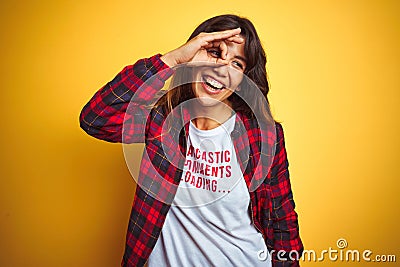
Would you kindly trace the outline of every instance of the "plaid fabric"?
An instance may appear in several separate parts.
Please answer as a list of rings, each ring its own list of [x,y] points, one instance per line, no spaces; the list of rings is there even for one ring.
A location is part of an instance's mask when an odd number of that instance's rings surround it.
[[[142,159],[138,183],[128,226],[125,251],[122,261],[122,266],[144,266],[158,238],[181,177],[186,146],[188,114],[184,108],[174,110],[172,116],[167,116],[159,106],[150,110],[144,107],[160,90],[173,72],[160,58],[160,54],[149,58],[140,60],[133,65],[127,66],[111,81],[98,91],[84,107],[80,115],[80,127],[90,135],[105,141],[130,143],[135,142],[145,142],[145,151]],[[304,248],[299,235],[297,216],[289,179],[288,164],[282,127],[279,123],[275,124],[273,131],[263,132],[256,121],[237,112],[235,128],[231,135],[251,198],[250,212],[255,226],[264,236],[268,249],[277,252],[282,250],[286,253],[273,253],[273,267],[299,266],[298,261],[279,260],[277,256],[288,259],[289,251],[297,251],[300,256]],[[274,152],[271,167],[263,161],[261,146],[263,142],[269,144],[274,150],[267,153]],[[167,130],[163,127],[168,119],[172,119]],[[133,98],[133,103],[128,105]]]

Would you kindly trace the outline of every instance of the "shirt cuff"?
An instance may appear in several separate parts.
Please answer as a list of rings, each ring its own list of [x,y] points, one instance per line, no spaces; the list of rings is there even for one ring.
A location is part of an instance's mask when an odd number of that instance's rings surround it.
[[[157,78],[164,82],[169,79],[174,72],[175,71],[166,64],[166,63],[161,60],[161,54],[157,54],[149,58],[153,67],[154,69],[155,67],[155,72],[153,73],[157,73]]]

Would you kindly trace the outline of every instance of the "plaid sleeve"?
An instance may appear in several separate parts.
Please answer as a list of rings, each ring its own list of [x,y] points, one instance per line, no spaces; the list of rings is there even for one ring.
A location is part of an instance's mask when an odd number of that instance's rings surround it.
[[[273,267],[294,267],[299,266],[298,261],[291,261],[301,256],[303,249],[303,245],[299,235],[298,219],[293,198],[289,177],[287,156],[285,146],[283,130],[282,126],[278,123],[276,124],[277,132],[277,142],[275,156],[273,164],[271,168],[271,187],[272,209],[274,240]]]
[[[145,106],[151,102],[159,90],[163,87],[166,80],[172,75],[172,71],[160,58],[160,53],[152,57],[139,60],[134,65],[130,65],[126,67],[111,81],[95,93],[88,103],[83,108],[80,114],[80,125],[82,129],[90,135],[99,139],[111,142],[143,142],[146,122],[146,116],[149,112]],[[128,105],[134,96],[135,105]],[[127,113],[128,106],[134,108]]]

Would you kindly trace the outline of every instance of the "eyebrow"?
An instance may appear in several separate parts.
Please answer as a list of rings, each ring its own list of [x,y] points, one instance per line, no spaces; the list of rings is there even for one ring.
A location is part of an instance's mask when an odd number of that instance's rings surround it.
[[[234,58],[241,60],[246,63],[247,63],[247,60],[243,57],[239,55],[236,55]]]

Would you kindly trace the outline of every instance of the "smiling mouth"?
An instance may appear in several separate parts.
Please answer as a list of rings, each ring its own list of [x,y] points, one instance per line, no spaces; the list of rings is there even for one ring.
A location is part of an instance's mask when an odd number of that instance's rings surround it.
[[[220,82],[209,76],[203,76],[202,79],[205,86],[207,86],[207,89],[212,90],[210,91],[216,92],[220,91],[226,88],[225,85]]]

